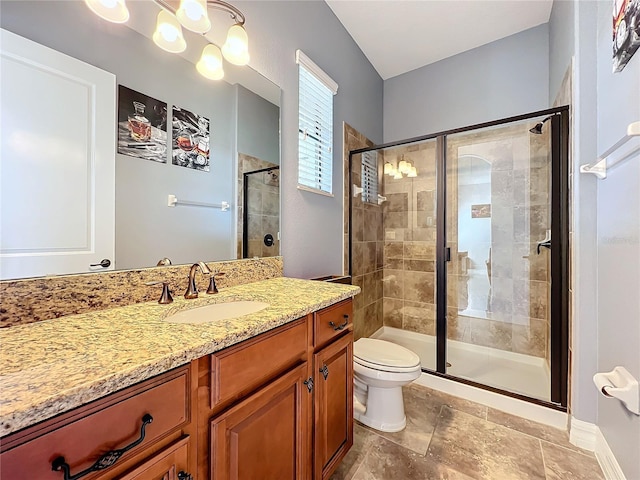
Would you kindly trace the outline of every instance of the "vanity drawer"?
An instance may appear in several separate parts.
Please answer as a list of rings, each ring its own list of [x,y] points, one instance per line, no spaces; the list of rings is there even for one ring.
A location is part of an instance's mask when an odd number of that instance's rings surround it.
[[[309,345],[307,316],[291,323],[211,355],[211,408],[249,393],[295,364],[306,360]]]
[[[353,326],[353,301],[349,299],[319,311],[314,314],[314,347],[322,346],[334,338],[346,331],[352,330]]]
[[[125,453],[116,465],[152,444],[157,440],[189,422],[190,418],[190,370],[182,367],[159,377],[108,396],[63,415],[62,419],[53,419],[29,430],[23,437],[25,441],[14,448],[4,451],[0,456],[0,478],[16,480],[60,480],[64,478],[63,471],[52,471],[52,462],[61,456],[69,466],[71,476],[89,468],[105,453],[126,447],[140,438],[144,415],[151,415],[152,421],[145,426],[145,439]],[[11,437],[7,437],[9,444],[2,445],[4,450],[12,445]]]

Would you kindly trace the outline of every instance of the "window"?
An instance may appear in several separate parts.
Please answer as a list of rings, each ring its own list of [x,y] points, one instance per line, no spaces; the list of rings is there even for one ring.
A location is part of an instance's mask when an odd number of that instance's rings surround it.
[[[296,53],[296,60],[299,66],[299,136],[298,159],[298,188],[328,195],[332,195],[333,131],[333,96],[337,93],[338,85],[323,71],[302,52],[299,49]]]
[[[378,156],[376,151],[368,151],[363,153],[362,154],[362,169],[361,173],[362,183],[362,201],[368,203],[378,205]]]

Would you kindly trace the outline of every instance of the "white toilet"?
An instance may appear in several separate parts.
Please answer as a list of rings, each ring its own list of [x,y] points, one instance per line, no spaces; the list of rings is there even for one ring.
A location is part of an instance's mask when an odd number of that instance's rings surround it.
[[[395,432],[403,430],[406,425],[406,419],[403,400],[402,387],[417,379],[421,373],[420,359],[417,354],[399,345],[382,340],[367,338],[361,338],[354,343],[354,418],[364,424],[378,430],[388,432]]]

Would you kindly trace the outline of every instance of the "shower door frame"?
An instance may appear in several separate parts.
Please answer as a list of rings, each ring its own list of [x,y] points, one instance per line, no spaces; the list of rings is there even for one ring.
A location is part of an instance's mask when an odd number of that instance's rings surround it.
[[[249,223],[248,192],[249,184],[248,186],[249,175],[268,172],[274,170],[279,170],[281,166],[277,165],[247,172],[243,172],[243,229],[242,233],[243,237],[242,250],[242,258],[244,259],[248,258],[248,248],[249,236],[248,227]]]
[[[423,372],[562,411],[567,411],[568,397],[569,313],[569,106],[561,106],[497,120],[354,150],[349,152],[349,275],[352,275],[352,200],[353,196],[352,161],[353,155],[436,139],[436,351],[436,371],[422,368]],[[505,390],[446,373],[447,353],[447,267],[446,226],[446,146],[447,136],[526,120],[544,116],[551,116],[551,193],[550,197],[551,217],[551,236],[554,245],[551,251],[551,288],[550,339],[551,402]]]

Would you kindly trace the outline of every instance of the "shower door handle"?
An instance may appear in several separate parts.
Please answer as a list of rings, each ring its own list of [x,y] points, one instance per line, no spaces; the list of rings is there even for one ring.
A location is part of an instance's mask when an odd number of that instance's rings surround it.
[[[545,241],[539,242],[537,244],[537,248],[536,250],[538,255],[540,255],[541,251],[541,247],[544,247],[548,249],[551,249],[551,241],[550,239]]]

